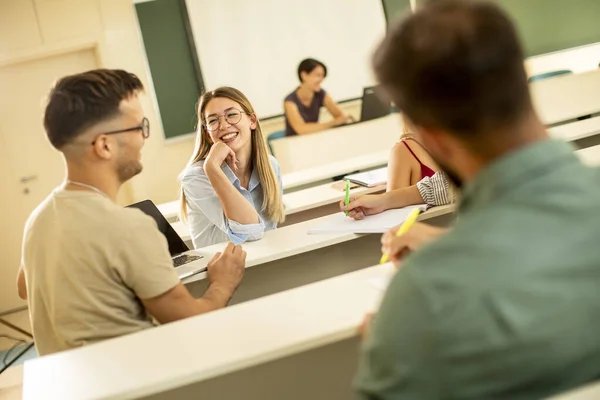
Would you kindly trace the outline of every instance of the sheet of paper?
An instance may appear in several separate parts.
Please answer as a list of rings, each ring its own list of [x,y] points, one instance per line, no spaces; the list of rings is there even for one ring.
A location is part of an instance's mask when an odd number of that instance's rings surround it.
[[[369,283],[377,289],[381,291],[385,291],[389,285],[393,275],[391,274],[385,274],[387,275],[383,275],[375,277],[369,279]]]
[[[388,210],[379,214],[365,217],[363,220],[356,221],[348,217],[342,212],[337,213],[328,218],[324,223],[309,230],[308,234],[346,233],[383,233],[405,221],[408,216],[415,208],[420,208],[423,212],[427,205],[418,205],[406,207],[399,209]]]

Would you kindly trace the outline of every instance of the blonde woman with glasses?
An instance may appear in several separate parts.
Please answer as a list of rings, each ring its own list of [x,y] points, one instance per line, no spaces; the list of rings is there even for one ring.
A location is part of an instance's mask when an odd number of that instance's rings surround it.
[[[284,221],[280,168],[275,158],[269,155],[258,119],[251,104],[244,94],[232,87],[222,87],[206,93],[200,99],[198,109],[198,131],[194,153],[181,175],[181,219],[187,221],[194,247],[198,248],[225,241],[230,241],[236,244],[261,239],[267,230],[275,229],[278,223]]]

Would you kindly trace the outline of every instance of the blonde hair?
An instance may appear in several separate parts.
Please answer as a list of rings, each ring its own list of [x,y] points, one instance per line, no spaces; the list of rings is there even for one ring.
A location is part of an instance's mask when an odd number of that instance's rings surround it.
[[[269,152],[258,119],[256,119],[256,128],[251,131],[251,168],[256,168],[263,192],[263,203],[260,211],[265,214],[270,221],[284,222],[285,217],[283,203],[280,193],[279,182],[269,160]],[[230,87],[221,87],[212,91],[204,93],[200,98],[198,106],[198,126],[194,152],[187,164],[186,168],[206,158],[212,145],[209,134],[203,122],[203,114],[208,103],[215,98],[227,98],[238,103],[248,116],[254,115],[256,117],[253,107],[245,95],[237,89]],[[186,222],[188,217],[186,195],[181,184],[180,189],[180,219]]]

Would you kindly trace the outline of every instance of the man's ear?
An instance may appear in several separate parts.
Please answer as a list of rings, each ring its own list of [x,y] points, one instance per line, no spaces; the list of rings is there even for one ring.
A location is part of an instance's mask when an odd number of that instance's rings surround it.
[[[114,143],[109,139],[108,135],[99,135],[95,140],[93,144],[94,153],[100,158],[106,160],[112,158],[113,154],[116,149]]]

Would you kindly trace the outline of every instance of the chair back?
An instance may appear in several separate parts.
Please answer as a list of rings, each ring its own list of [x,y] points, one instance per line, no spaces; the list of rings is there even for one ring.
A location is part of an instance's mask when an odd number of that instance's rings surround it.
[[[570,74],[574,73],[570,70],[554,70],[556,71],[552,71],[532,76],[528,79],[529,84],[530,83],[538,81],[545,79],[562,75]]]
[[[277,131],[273,132],[267,136],[267,143],[270,153],[274,156],[275,156],[271,143],[275,140],[280,139],[285,137],[285,130],[280,130],[282,131]]]

